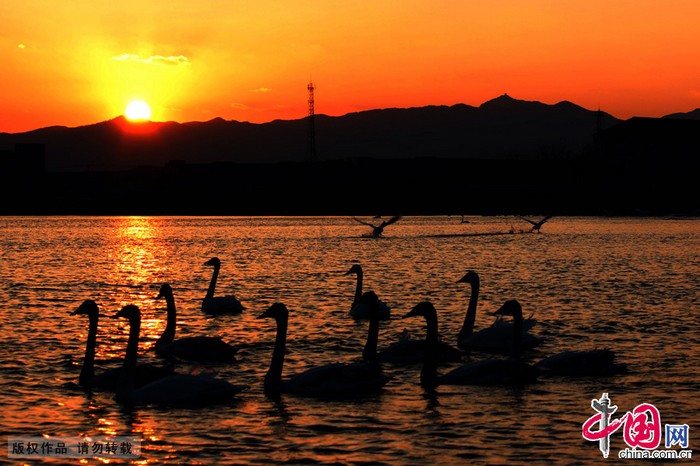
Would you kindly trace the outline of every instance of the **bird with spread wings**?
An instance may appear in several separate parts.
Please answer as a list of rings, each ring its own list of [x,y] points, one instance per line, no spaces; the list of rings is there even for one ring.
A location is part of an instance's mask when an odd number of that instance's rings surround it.
[[[531,229],[531,231],[536,231],[539,233],[541,227],[554,215],[548,215],[538,221],[534,221],[524,217],[520,216],[518,216],[519,218],[528,222],[533,225]]]
[[[372,232],[366,235],[367,236],[376,238],[381,236],[385,227],[392,224],[396,222],[402,218],[402,216],[392,216],[392,217],[382,222],[378,225],[373,224],[359,219],[357,217],[353,217],[354,220],[364,225],[368,226],[372,228]]]

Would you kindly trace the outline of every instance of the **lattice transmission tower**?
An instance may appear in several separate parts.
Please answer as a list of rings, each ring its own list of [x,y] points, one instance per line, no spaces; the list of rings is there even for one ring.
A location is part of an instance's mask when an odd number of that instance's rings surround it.
[[[309,160],[313,162],[317,160],[315,137],[315,121],[314,98],[314,92],[315,88],[314,83],[310,81],[307,87],[309,95],[308,98],[308,111],[309,113],[308,118],[309,122],[308,135],[308,140]]]

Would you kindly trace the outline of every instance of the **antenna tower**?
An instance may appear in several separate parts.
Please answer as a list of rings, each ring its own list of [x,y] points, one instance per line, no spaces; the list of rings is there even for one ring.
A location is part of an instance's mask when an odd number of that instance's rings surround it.
[[[315,125],[314,102],[314,92],[315,88],[314,83],[310,81],[307,87],[309,94],[308,100],[309,124],[309,133],[308,137],[309,151],[309,160],[313,162],[317,160],[316,152],[315,137]]]

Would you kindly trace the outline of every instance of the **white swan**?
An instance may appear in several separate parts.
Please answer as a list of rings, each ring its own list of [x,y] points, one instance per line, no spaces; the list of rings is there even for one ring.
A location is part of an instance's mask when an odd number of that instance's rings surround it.
[[[98,374],[95,373],[95,364],[96,344],[99,315],[99,311],[98,306],[94,300],[87,299],[76,309],[69,315],[87,315],[89,320],[89,327],[85,355],[78,382],[82,386],[86,388],[113,391],[116,389],[117,381],[122,370],[121,367],[103,370]],[[141,386],[173,373],[172,368],[159,366],[151,364],[138,364],[135,369],[135,386]]]
[[[490,353],[513,355],[535,348],[544,342],[543,338],[523,331],[524,323],[522,312],[522,308],[519,302],[514,299],[509,299],[492,315],[499,316],[512,316],[513,320],[513,324],[510,330],[510,337],[503,337],[500,331],[491,335],[499,335],[490,342],[486,341],[483,336],[476,340],[469,340],[467,344],[469,349]],[[488,332],[483,335],[488,336]]]
[[[217,280],[221,266],[221,260],[217,257],[213,257],[203,264],[206,266],[213,266],[214,269],[208,290],[202,303],[202,311],[208,314],[214,315],[227,314],[240,314],[245,308],[237,298],[233,295],[223,296],[214,296]]]
[[[595,349],[593,350],[571,350],[562,352],[548,357],[537,362],[533,365],[544,375],[559,376],[579,377],[598,376],[608,376],[627,373],[627,365],[623,363],[617,363],[615,360],[615,354],[613,350],[609,349]]]
[[[375,315],[370,318],[367,342],[363,351],[363,362],[353,364],[349,363],[335,363],[314,367],[283,381],[282,377],[288,325],[288,308],[283,304],[278,302],[273,304],[262,314],[257,318],[274,318],[277,326],[276,338],[271,363],[264,380],[264,390],[267,396],[277,399],[282,393],[321,398],[355,398],[379,392],[392,377],[383,374],[380,366],[376,362],[376,350],[378,335],[379,319]],[[371,295],[367,295],[368,300],[373,299]]]
[[[363,286],[363,270],[360,264],[354,264],[344,275],[356,274],[357,278],[354,299],[349,314],[355,319],[369,319],[370,310],[369,306],[361,302]],[[380,320],[386,320],[390,319],[390,307],[384,302],[379,300],[379,316]]]
[[[513,340],[514,322],[506,321],[499,317],[490,326],[474,332],[480,286],[480,278],[476,272],[470,270],[456,283],[469,283],[472,287],[468,307],[463,324],[457,336],[457,346],[464,350],[476,350],[493,353],[499,353],[508,352]],[[532,316],[522,320],[522,331],[527,332],[535,325],[536,320]],[[528,333],[522,339],[527,340],[532,338]]]
[[[440,340],[437,323],[437,316],[435,316],[435,326],[428,326],[426,339],[415,339],[411,338],[408,332],[404,331],[399,340],[382,349],[378,353],[378,358],[380,361],[398,364],[413,364],[423,362],[426,357],[428,347],[431,346],[434,358],[441,362],[456,362],[461,361],[465,353],[445,342]]]
[[[244,385],[235,385],[223,380],[208,375],[172,374],[138,388],[134,384],[134,370],[137,360],[141,315],[137,305],[126,305],[116,314],[116,318],[122,317],[128,319],[130,326],[129,337],[121,375],[117,384],[115,400],[122,402],[129,402],[171,405],[192,405],[207,404],[230,401],[238,393],[248,387]]]
[[[615,351],[608,349],[596,349],[592,350],[568,350],[545,358],[534,364],[542,375],[582,377],[589,376],[608,376],[627,372],[627,368],[626,364],[615,362]],[[517,320],[518,309],[518,305],[513,304],[509,305],[505,305],[497,311],[499,314],[512,316]]]
[[[161,286],[157,299],[165,298],[167,313],[167,322],[165,330],[155,344],[155,352],[162,356],[200,362],[232,362],[236,360],[237,348],[223,341],[220,337],[202,336],[183,337],[175,339],[177,314],[172,287],[166,283]]]
[[[516,359],[492,359],[470,362],[462,365],[442,375],[438,375],[436,351],[438,342],[435,336],[437,332],[437,313],[432,303],[425,301],[416,305],[405,317],[424,316],[427,326],[427,337],[428,347],[421,374],[421,384],[425,390],[433,390],[440,385],[520,385],[535,382],[539,373],[536,368]]]

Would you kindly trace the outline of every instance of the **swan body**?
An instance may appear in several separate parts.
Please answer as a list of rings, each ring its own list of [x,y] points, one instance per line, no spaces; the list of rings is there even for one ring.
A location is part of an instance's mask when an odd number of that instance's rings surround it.
[[[234,295],[220,296],[215,296],[215,289],[221,265],[221,261],[218,257],[214,257],[203,264],[206,266],[212,266],[214,269],[208,290],[202,303],[202,311],[210,315],[233,314],[240,314],[246,309]]]
[[[283,391],[287,393],[318,398],[350,398],[378,392],[388,382],[389,377],[382,374],[378,367],[367,364],[355,364],[333,363],[321,366],[314,367],[292,377],[284,383]]]
[[[247,387],[243,385],[235,385],[224,380],[215,378],[210,375],[173,374],[159,379],[141,387],[134,387],[134,369],[137,359],[141,317],[140,310],[134,305],[127,305],[122,308],[115,317],[128,318],[130,326],[129,337],[121,375],[117,386],[115,400],[122,402],[129,402],[153,404],[176,405],[207,404],[230,401],[234,396]]]
[[[335,363],[314,367],[293,376],[283,382],[282,377],[288,322],[288,308],[282,303],[275,303],[257,318],[274,318],[277,325],[277,331],[271,364],[264,380],[264,389],[267,396],[275,398],[285,393],[301,396],[321,398],[355,398],[379,392],[390,379],[376,362],[376,349],[378,337],[379,320],[375,312],[371,318],[367,341],[363,353],[363,361],[358,363]]]
[[[619,374],[627,372],[627,365],[615,362],[615,353],[609,349],[597,349],[594,350],[565,351],[548,357],[535,363],[535,367],[538,368],[543,375],[564,376],[606,376]]]
[[[494,339],[492,346],[482,340],[475,340],[480,344],[472,346],[476,349],[487,352],[514,355],[537,347],[544,342],[543,338],[527,333],[523,331],[524,321],[522,313],[522,308],[519,302],[513,298],[505,302],[498,310],[493,313],[497,316],[512,316],[513,320],[513,324],[512,331],[509,338],[504,338]],[[470,346],[474,343],[470,341]]]
[[[440,340],[438,330],[436,317],[435,326],[428,326],[426,339],[413,339],[405,330],[401,335],[399,340],[380,350],[377,357],[380,361],[398,364],[413,364],[423,362],[430,348],[432,356],[438,361],[443,362],[454,362],[461,361],[464,355],[464,352]]]
[[[522,385],[536,382],[539,374],[537,368],[516,359],[488,359],[467,363],[435,378],[434,384],[439,385],[480,385],[484,386],[503,385]]]
[[[424,361],[426,356],[429,344],[425,339],[415,339],[404,333],[397,341],[378,351],[378,359],[383,362],[398,364],[416,364]],[[456,362],[462,360],[464,353],[445,342],[438,340],[435,344],[434,352],[438,361],[445,362]]]
[[[604,376],[625,373],[627,369],[626,364],[615,363],[615,352],[609,349],[598,349],[594,350],[569,350],[548,357],[535,363],[535,367],[544,375],[579,376]],[[520,307],[515,299],[507,302],[497,311],[497,315],[511,315],[516,321],[521,313]]]
[[[437,375],[437,362],[436,353],[437,313],[432,303],[425,301],[416,305],[405,317],[421,316],[425,318],[428,330],[426,340],[428,344],[426,357],[421,372],[421,385],[429,391],[440,385],[482,385],[486,386],[499,385],[522,385],[536,381],[539,372],[536,368],[516,359],[491,359],[466,363],[442,375]]]
[[[123,367],[107,369],[96,374],[94,368],[95,363],[96,341],[99,316],[99,310],[95,301],[87,299],[69,315],[87,315],[89,320],[88,336],[85,355],[78,383],[85,388],[112,391],[116,390],[117,382]],[[172,369],[144,363],[135,365],[134,372],[134,382],[136,386],[142,386],[172,373]]]
[[[370,306],[361,300],[363,287],[363,270],[360,264],[354,264],[344,275],[356,274],[357,278],[356,287],[354,298],[349,314],[355,319],[369,319],[370,315]],[[390,308],[386,303],[380,300],[378,305],[379,317],[380,320],[386,320],[390,319]]]
[[[182,337],[175,340],[176,324],[176,307],[172,287],[166,283],[161,286],[157,299],[165,297],[167,313],[167,323],[164,332],[154,345],[156,353],[162,356],[200,362],[231,362],[236,360],[237,348],[223,341],[220,337],[202,336]]]
[[[474,350],[488,353],[503,354],[510,354],[513,350],[513,337],[516,321],[506,321],[499,317],[490,326],[475,332],[474,328],[480,287],[480,280],[478,274],[473,271],[468,271],[457,283],[469,283],[471,287],[471,293],[468,307],[462,327],[458,333],[457,342],[458,347],[464,350]],[[521,349],[533,348],[541,343],[541,339],[527,332],[535,325],[536,321],[532,316],[526,319],[522,318],[522,311],[519,321],[521,335],[519,343]]]

